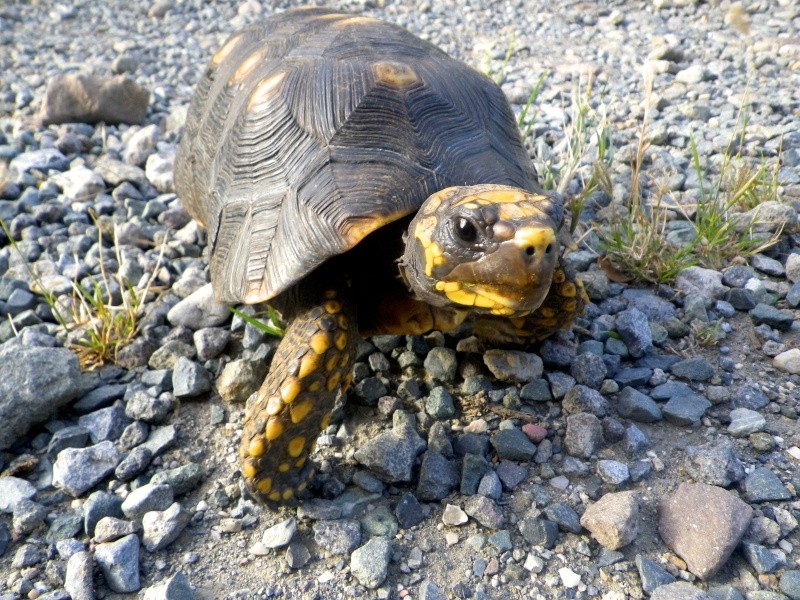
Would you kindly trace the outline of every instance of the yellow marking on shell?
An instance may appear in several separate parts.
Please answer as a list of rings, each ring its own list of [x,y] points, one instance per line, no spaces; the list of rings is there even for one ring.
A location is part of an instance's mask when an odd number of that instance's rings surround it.
[[[225,59],[233,50],[238,43],[242,35],[236,35],[228,40],[212,57],[212,64],[216,66],[225,60]]]
[[[495,315],[502,316],[506,316],[510,315],[515,314],[516,311],[514,309],[506,307],[500,307],[498,308],[493,308],[490,312]]]
[[[285,473],[289,471],[291,469],[291,465],[287,462],[285,462],[278,465],[277,470],[277,471],[281,473]]]
[[[321,355],[314,352],[307,352],[301,360],[298,376],[302,379],[315,372],[319,369],[321,360]]]
[[[300,402],[294,403],[290,408],[290,417],[292,422],[296,424],[304,420],[311,411],[313,407],[313,403],[309,398]]]
[[[264,79],[258,84],[250,95],[247,105],[247,111],[252,111],[254,107],[261,105],[266,101],[276,96],[282,82],[286,76],[286,72],[279,72]]]
[[[554,273],[552,279],[554,283],[559,284],[563,283],[566,279],[566,275],[563,270],[559,269],[557,269]]]
[[[283,404],[279,396],[271,396],[267,402],[266,411],[269,416],[274,416],[281,412],[283,408]]]
[[[256,69],[263,60],[267,50],[261,49],[249,55],[239,66],[231,77],[228,82],[229,85],[234,85],[240,82]]]
[[[283,500],[285,501],[289,500],[293,497],[294,493],[292,489],[287,489],[281,494]]]
[[[373,73],[377,82],[383,83],[396,89],[406,89],[420,82],[420,78],[411,66],[402,63],[391,61],[382,61],[372,65]]]
[[[337,354],[332,354],[326,361],[324,367],[326,373],[330,373],[337,365],[339,358]]]
[[[263,494],[266,494],[270,492],[272,485],[272,478],[266,477],[256,482],[255,486],[257,490]]]
[[[320,430],[323,431],[329,427],[331,418],[331,413],[326,413],[322,418],[320,424]]]
[[[276,439],[281,436],[284,430],[284,426],[281,420],[275,417],[271,417],[268,422],[265,429],[265,436],[268,441],[272,441]]]
[[[352,220],[345,225],[346,229],[343,233],[343,237],[346,241],[346,248],[352,248],[369,234],[387,224],[392,222],[405,215],[398,212],[380,216],[377,215],[356,220]]]
[[[315,393],[321,390],[322,386],[322,385],[321,381],[317,380],[318,381],[313,381],[308,387],[308,391],[311,392]]]
[[[353,25],[361,25],[374,23],[379,21],[378,19],[370,17],[362,16],[351,16],[351,17],[336,21],[336,22],[331,25],[338,28]]]
[[[555,244],[556,239],[555,232],[551,227],[523,227],[518,229],[515,235],[514,240],[515,245],[524,248],[532,247],[542,252],[548,245]]]
[[[241,471],[245,478],[251,479],[255,477],[257,473],[256,467],[252,461],[244,461],[241,466]]]
[[[572,282],[567,282],[560,286],[559,290],[559,294],[563,297],[572,298],[576,296],[577,290],[576,286]]]
[[[266,451],[266,445],[264,441],[263,437],[259,436],[250,441],[248,448],[248,454],[253,457],[259,457],[263,455]]]
[[[336,314],[342,311],[342,304],[337,300],[329,300],[324,303],[324,308],[327,313],[332,314]]]
[[[280,397],[284,403],[289,404],[294,401],[301,390],[301,383],[295,378],[291,377],[286,379],[280,389]]]
[[[347,335],[345,331],[339,330],[334,335],[334,343],[336,347],[339,351],[343,351],[345,349],[347,342]]]
[[[303,436],[298,436],[289,441],[287,448],[287,453],[290,457],[295,458],[299,457],[302,453],[305,447],[306,442],[306,438]]]
[[[323,355],[330,347],[330,339],[327,333],[319,332],[313,335],[309,343],[310,347],[315,353],[319,355]]]
[[[335,372],[326,380],[326,388],[328,391],[332,391],[336,388],[340,381],[341,377],[340,372]]]
[[[268,498],[269,500],[277,502],[281,499],[281,495],[279,491],[276,490],[269,493]]]

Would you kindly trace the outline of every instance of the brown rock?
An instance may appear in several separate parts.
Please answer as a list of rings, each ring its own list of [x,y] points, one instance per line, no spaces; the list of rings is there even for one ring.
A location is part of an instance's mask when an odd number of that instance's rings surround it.
[[[705,484],[694,484],[682,483],[674,494],[660,504],[659,532],[666,545],[685,561],[689,570],[701,579],[708,579],[726,562],[748,528],[753,514],[752,508],[734,494],[722,488]]]
[[[137,124],[145,119],[150,93],[125,76],[103,77],[82,73],[68,73],[55,76],[49,82],[41,109],[41,117],[44,124],[55,124],[73,122],[95,123],[99,122]]]
[[[638,533],[638,526],[639,504],[635,493],[628,491],[607,494],[586,509],[580,520],[581,525],[591,532],[592,536],[602,545],[608,549],[615,550],[625,546],[634,540]]]

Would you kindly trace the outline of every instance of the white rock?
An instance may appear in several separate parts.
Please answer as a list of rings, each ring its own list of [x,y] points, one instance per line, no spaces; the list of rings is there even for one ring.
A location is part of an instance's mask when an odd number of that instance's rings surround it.
[[[122,153],[122,158],[124,162],[131,165],[142,166],[150,155],[152,154],[160,137],[160,128],[156,125],[150,125],[141,129],[135,133],[128,139],[126,144]]]
[[[54,184],[61,188],[65,196],[71,200],[89,200],[93,198],[100,192],[104,190],[106,186],[102,178],[92,170],[84,166],[78,166],[67,171],[53,175],[50,179]]]
[[[447,504],[442,517],[442,521],[445,525],[454,526],[464,525],[468,520],[467,514],[457,505]]]
[[[175,157],[174,151],[164,154],[160,153],[152,154],[146,159],[145,172],[147,178],[156,189],[160,192],[165,193],[174,191],[173,180],[173,168]]]
[[[776,369],[793,374],[800,374],[800,349],[796,348],[793,348],[775,356],[773,360],[773,365]]]
[[[560,577],[565,588],[573,588],[577,587],[581,583],[581,576],[570,569],[566,567],[561,567],[558,571]]]

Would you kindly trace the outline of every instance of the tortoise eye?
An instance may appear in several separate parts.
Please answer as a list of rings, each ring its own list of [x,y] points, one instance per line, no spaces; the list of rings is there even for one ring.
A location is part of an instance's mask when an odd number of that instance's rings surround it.
[[[476,241],[478,234],[477,228],[470,220],[460,216],[455,222],[455,232],[460,240],[470,243]]]

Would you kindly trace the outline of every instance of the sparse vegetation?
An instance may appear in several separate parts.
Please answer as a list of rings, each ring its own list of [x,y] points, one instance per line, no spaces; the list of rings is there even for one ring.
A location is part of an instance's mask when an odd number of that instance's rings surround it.
[[[252,316],[234,308],[229,309],[233,314],[242,319],[246,323],[267,334],[276,337],[283,337],[285,330],[280,324],[281,320],[277,312],[273,307],[268,305],[265,311]],[[265,317],[266,321],[260,319],[259,317]]]

